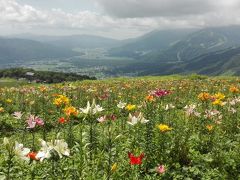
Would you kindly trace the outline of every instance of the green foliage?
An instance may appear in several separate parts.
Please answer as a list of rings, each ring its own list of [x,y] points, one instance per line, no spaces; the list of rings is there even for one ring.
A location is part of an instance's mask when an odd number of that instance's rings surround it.
[[[197,74],[192,74],[188,76],[189,79],[194,80],[203,80],[208,78],[208,76],[201,75]]]
[[[2,143],[5,136],[9,138],[9,143],[3,143],[0,149],[0,178],[7,179],[146,179],[150,180],[161,179],[239,179],[240,165],[239,149],[240,145],[240,100],[240,93],[239,78],[214,78],[196,75],[190,76],[148,77],[125,79],[127,78],[97,81],[88,81],[48,85],[32,85],[10,88],[0,88],[0,142]],[[56,150],[50,150],[51,157],[45,159],[41,162],[36,160],[25,161],[19,154],[10,150],[15,148],[15,140],[32,151],[39,152],[42,146],[38,139],[43,139],[50,145],[55,140],[63,139],[67,144],[71,154],[61,156]],[[28,128],[29,114],[37,116],[44,121],[44,125],[38,125],[33,128]],[[131,165],[128,152],[137,157],[144,152],[143,162],[138,165]],[[130,113],[137,118],[142,114],[145,119],[141,119],[134,125],[130,124]],[[17,119],[12,113],[22,111],[22,116]],[[159,165],[165,168],[162,172],[158,170]],[[119,101],[127,103],[120,108]],[[213,103],[221,98],[222,104]],[[96,99],[96,104],[92,103],[92,99]],[[202,92],[209,93],[203,97]],[[86,107],[88,100],[91,104]]]
[[[97,78],[87,76],[85,75],[80,75],[72,73],[51,72],[49,71],[36,71],[32,69],[14,68],[10,69],[8,69],[0,70],[0,78],[12,78],[19,79],[23,78],[30,81],[35,81],[39,83],[41,82],[48,83],[58,83],[66,81],[72,81],[91,80],[95,79]]]

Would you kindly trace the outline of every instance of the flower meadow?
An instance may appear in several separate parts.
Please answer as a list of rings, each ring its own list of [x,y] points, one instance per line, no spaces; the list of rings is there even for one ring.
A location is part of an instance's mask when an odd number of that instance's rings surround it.
[[[0,141],[1,145],[0,154],[0,179],[134,179],[234,179],[240,179],[240,84],[240,79],[236,78],[227,79],[213,78],[195,79],[183,77],[176,79],[163,79],[159,78],[149,79],[122,79],[94,81],[88,81],[50,85],[31,85],[0,89]]]

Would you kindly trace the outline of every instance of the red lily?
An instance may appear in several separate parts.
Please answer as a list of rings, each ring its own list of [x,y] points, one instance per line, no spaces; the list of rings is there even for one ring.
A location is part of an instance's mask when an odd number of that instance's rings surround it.
[[[40,160],[36,157],[37,153],[35,152],[31,152],[27,154],[27,158],[28,157],[32,160]]]
[[[134,156],[132,153],[128,152],[128,156],[130,160],[130,164],[133,165],[141,165],[142,164],[142,160],[144,157],[144,153],[142,153],[138,156]]]
[[[108,119],[113,121],[117,119],[117,117],[113,114],[106,117],[108,118]]]
[[[169,95],[171,92],[168,90],[158,89],[154,91],[153,90],[152,95],[154,95],[156,97],[161,97]]]
[[[58,119],[58,121],[61,125],[62,124],[66,123],[66,121],[64,117],[62,117]]]

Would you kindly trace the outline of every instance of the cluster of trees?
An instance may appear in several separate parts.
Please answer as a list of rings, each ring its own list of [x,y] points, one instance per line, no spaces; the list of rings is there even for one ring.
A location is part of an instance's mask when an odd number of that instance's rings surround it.
[[[10,69],[6,69],[0,70],[0,78],[10,78],[21,79],[23,78],[27,80],[36,82],[41,83],[58,83],[68,81],[74,81],[89,80],[93,80],[97,79],[94,77],[90,77],[86,75],[80,75],[73,73],[52,72],[50,71],[36,71],[32,69],[16,68],[12,68]]]

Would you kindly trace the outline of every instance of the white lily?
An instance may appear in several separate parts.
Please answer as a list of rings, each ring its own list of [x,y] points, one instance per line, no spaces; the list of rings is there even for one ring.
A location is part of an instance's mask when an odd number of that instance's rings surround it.
[[[138,122],[138,118],[136,116],[132,116],[130,113],[128,119],[130,121],[126,122],[131,125],[136,125]]]
[[[91,106],[89,101],[88,100],[86,108],[80,108],[80,111],[85,114],[97,114],[95,113],[100,112],[104,110],[100,105],[96,105],[96,103],[94,99]]]
[[[14,112],[13,115],[14,118],[18,120],[20,120],[22,118],[23,114],[22,112]]]
[[[24,148],[23,144],[20,144],[16,141],[15,143],[14,152],[16,156],[23,160],[24,160],[28,161],[29,159],[27,156],[30,151],[30,149],[28,148]]]
[[[68,144],[62,139],[60,140],[55,140],[54,145],[55,145],[54,147],[54,151],[55,149],[58,153],[60,158],[62,158],[63,154],[65,156],[70,156],[70,150],[68,148]]]
[[[40,159],[40,161],[43,161],[45,159],[49,159],[51,157],[51,153],[49,152],[54,148],[51,146],[49,146],[47,142],[43,140],[39,140],[41,141],[41,146],[42,146],[39,152],[37,153],[36,158]]]
[[[104,110],[100,105],[95,105],[95,107],[93,109],[93,114],[97,114],[95,113],[100,112]]]
[[[217,110],[206,110],[205,113],[204,117],[207,118],[213,118],[217,116],[221,115],[221,112]]]
[[[175,107],[175,106],[171,104],[167,104],[164,109],[167,111],[171,109],[174,109]]]
[[[85,114],[89,114],[91,110],[91,106],[89,100],[87,103],[87,107],[85,108],[80,108],[80,111]]]
[[[106,116],[102,116],[99,118],[97,118],[97,121],[101,123],[105,122],[106,120]]]
[[[139,113],[139,115],[137,116],[134,115],[133,117],[131,113],[130,112],[128,119],[130,121],[126,122],[131,125],[136,125],[138,123],[144,123],[142,124],[149,122],[149,120],[145,119],[142,114],[143,113]]]
[[[186,112],[187,116],[192,116],[193,115],[197,117],[200,117],[201,115],[201,113],[197,112],[196,109],[197,106],[194,104],[190,104],[192,105],[186,105],[184,108]]]
[[[118,108],[123,109],[126,107],[127,103],[122,102],[120,101],[117,106]]]
[[[45,140],[41,140],[41,144],[42,146],[40,150],[36,156],[36,158],[39,158],[41,162],[42,161],[45,159],[49,159],[51,156],[51,151],[54,150],[58,153],[59,157],[62,158],[64,156],[70,156],[70,150],[68,148],[68,144],[62,139],[60,140],[56,140],[49,142],[43,141]]]
[[[240,98],[234,98],[236,99],[232,99],[229,103],[231,106],[235,106],[236,104],[240,103]]]
[[[233,114],[237,113],[237,110],[234,108],[230,108],[227,110]]]

